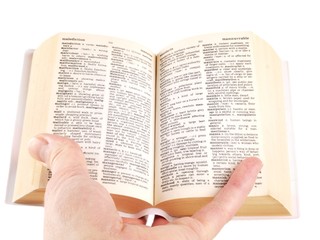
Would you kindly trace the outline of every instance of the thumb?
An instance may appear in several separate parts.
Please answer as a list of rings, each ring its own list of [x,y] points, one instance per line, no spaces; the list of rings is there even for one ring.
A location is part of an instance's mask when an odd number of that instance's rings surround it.
[[[80,147],[77,143],[70,139],[63,137],[55,135],[49,134],[39,134],[31,139],[28,146],[30,154],[36,159],[42,161],[47,167],[51,169],[53,176],[57,173],[62,173],[66,171],[70,171],[74,173],[81,174],[88,174],[85,159]]]

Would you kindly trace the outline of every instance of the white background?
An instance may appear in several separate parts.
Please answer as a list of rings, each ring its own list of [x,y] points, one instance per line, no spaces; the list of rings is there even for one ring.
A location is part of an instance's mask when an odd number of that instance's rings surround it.
[[[36,48],[43,40],[60,31],[84,32],[115,36],[130,39],[145,45],[156,53],[168,44],[180,39],[198,34],[222,31],[236,31],[251,30],[269,42],[284,60],[288,60],[290,68],[291,94],[298,186],[300,217],[296,219],[276,220],[233,220],[226,225],[216,239],[320,239],[320,235],[317,222],[320,213],[319,182],[320,159],[319,154],[320,143],[318,139],[320,135],[319,127],[320,79],[319,73],[320,65],[320,33],[319,28],[320,18],[318,2],[309,0],[299,1],[292,0],[244,1],[237,0],[233,1],[184,1],[165,0],[153,1],[128,0],[102,1],[95,0],[85,1],[77,0],[73,1],[61,0],[49,1],[23,0],[1,1],[0,6],[0,105],[1,112],[0,125],[0,149],[1,153],[0,164],[0,208],[1,236],[11,239],[42,239],[43,207],[15,206],[4,203],[11,155],[11,150],[18,99],[24,52],[30,48]]]

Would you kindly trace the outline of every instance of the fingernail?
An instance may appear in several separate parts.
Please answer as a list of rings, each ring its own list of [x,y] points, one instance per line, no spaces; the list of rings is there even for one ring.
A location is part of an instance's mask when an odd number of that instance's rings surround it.
[[[39,160],[45,163],[45,154],[47,147],[49,143],[45,138],[40,135],[38,136],[36,136],[30,139],[28,146],[29,151],[32,156],[38,160]]]

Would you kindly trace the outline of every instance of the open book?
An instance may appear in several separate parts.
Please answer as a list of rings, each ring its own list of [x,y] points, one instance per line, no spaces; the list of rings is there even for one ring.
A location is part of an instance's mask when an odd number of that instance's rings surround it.
[[[156,55],[145,47],[129,41],[112,37],[85,34],[61,33],[51,37],[33,52],[18,159],[13,200],[17,203],[42,204],[46,185],[50,177],[49,171],[39,162],[31,158],[27,150],[27,144],[30,138],[41,132],[48,132],[72,138],[79,143],[85,155],[91,177],[105,186],[111,194],[119,211],[131,214],[150,208],[158,208],[174,217],[190,215],[213,198],[216,193],[225,184],[236,165],[245,157],[258,155],[264,164],[253,189],[237,216],[292,216],[295,212],[292,157],[288,127],[288,111],[284,64],[269,45],[255,34],[248,32],[232,33],[217,33],[193,37],[172,44]]]

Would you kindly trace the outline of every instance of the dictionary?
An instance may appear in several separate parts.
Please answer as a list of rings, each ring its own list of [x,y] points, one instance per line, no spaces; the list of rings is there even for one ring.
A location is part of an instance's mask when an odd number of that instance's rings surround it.
[[[119,211],[128,214],[136,214],[147,209],[159,209],[172,217],[189,216],[213,199],[216,193],[225,185],[236,166],[247,157],[259,157],[263,163],[263,167],[251,192],[238,212],[237,216],[293,217],[296,213],[295,191],[294,156],[292,152],[292,135],[290,125],[290,108],[287,66],[267,42],[252,32],[226,32],[194,36],[171,44],[158,53],[154,53],[146,47],[132,41],[113,37],[81,33],[59,33],[45,40],[40,46],[29,53],[30,67],[27,78],[28,82],[22,116],[21,138],[14,143],[18,146],[16,154],[16,168],[12,202],[26,204],[43,204],[46,186],[50,178],[50,171],[38,161],[30,156],[27,149],[28,141],[39,133],[50,133],[71,138],[80,145],[85,157],[90,177],[104,186],[110,193]]]

